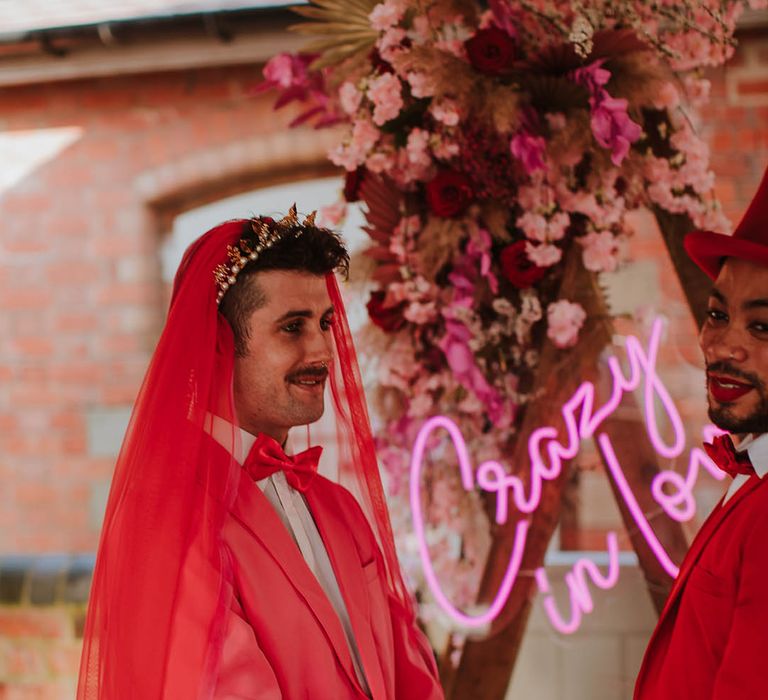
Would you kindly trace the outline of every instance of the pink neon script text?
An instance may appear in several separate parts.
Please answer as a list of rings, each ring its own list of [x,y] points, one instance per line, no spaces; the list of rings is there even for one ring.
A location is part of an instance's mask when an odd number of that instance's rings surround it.
[[[615,483],[637,525],[660,564],[670,576],[677,576],[678,569],[656,536],[626,479],[610,439],[605,433],[597,433],[599,427],[619,406],[624,394],[638,390],[642,385],[645,425],[650,442],[659,456],[669,459],[678,458],[685,448],[685,435],[682,420],[670,395],[656,371],[656,363],[663,327],[662,319],[656,319],[652,325],[647,350],[634,335],[624,339],[628,372],[624,373],[618,359],[612,355],[607,361],[612,381],[611,394],[603,406],[595,410],[595,387],[590,381],[583,382],[561,409],[566,433],[564,442],[560,442],[558,430],[552,426],[543,426],[533,431],[528,441],[530,471],[528,480],[511,474],[497,461],[484,461],[474,470],[463,435],[456,424],[445,416],[437,416],[425,421],[415,441],[411,459],[410,494],[413,521],[425,578],[438,604],[454,620],[467,627],[482,627],[496,618],[507,601],[519,573],[530,523],[526,518],[516,523],[511,556],[498,592],[483,614],[468,615],[455,607],[442,590],[430,559],[421,504],[421,476],[428,439],[434,430],[443,429],[448,433],[457,456],[462,484],[467,492],[477,487],[496,496],[495,522],[502,524],[508,520],[510,504],[520,513],[532,514],[540,504],[543,482],[557,478],[564,462],[575,457],[583,439],[594,437]],[[592,561],[580,558],[566,577],[572,612],[566,621],[557,610],[544,569],[536,570],[536,580],[544,599],[544,607],[553,626],[563,633],[572,633],[577,629],[583,613],[592,611],[593,605],[587,584],[587,577],[599,588],[608,589],[617,583],[619,572],[617,535],[611,531],[607,539],[609,561],[607,574],[603,575]],[[653,480],[651,490],[654,499],[669,516],[679,521],[689,520],[695,513],[693,490],[701,468],[706,468],[717,480],[725,477],[699,447],[690,450],[686,476],[664,469]],[[657,404],[664,411],[670,431],[668,439],[663,438],[655,408]],[[720,431],[712,425],[704,428],[704,439],[709,440]]]

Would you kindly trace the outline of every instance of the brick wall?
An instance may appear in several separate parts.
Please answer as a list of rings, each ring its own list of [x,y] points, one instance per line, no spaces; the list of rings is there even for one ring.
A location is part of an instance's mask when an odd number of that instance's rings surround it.
[[[7,140],[22,139],[27,150],[18,156],[20,176],[0,193],[0,479],[0,552],[92,552],[96,546],[102,510],[119,438],[162,321],[163,293],[157,248],[171,216],[179,210],[281,178],[303,176],[323,163],[323,137],[311,132],[286,132],[285,116],[272,113],[271,97],[249,98],[248,91],[260,79],[257,66],[12,88],[0,91],[0,134]]]
[[[0,700],[60,700],[73,697],[76,684],[83,624],[94,556],[51,556],[43,558],[26,555],[0,557]]]
[[[248,92],[261,78],[257,65],[1,89],[0,94],[0,292],[0,667],[0,700],[65,700],[74,694],[88,585],[113,463],[131,407],[162,322],[168,292],[160,275],[159,248],[174,216],[187,208],[269,184],[328,173],[325,152],[330,133],[285,130],[291,115],[273,114],[270,95],[253,99]]]

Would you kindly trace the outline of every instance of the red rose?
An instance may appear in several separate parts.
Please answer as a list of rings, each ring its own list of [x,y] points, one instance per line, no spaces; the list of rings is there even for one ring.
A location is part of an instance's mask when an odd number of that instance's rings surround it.
[[[402,314],[406,302],[402,302],[394,306],[384,306],[384,301],[387,294],[383,291],[373,291],[367,305],[367,309],[372,322],[386,332],[391,333],[398,331],[405,326],[406,321]]]
[[[522,289],[529,288],[544,276],[546,269],[535,265],[528,257],[526,250],[526,241],[522,240],[505,247],[501,252],[500,259],[502,274],[515,288]]]
[[[501,75],[509,71],[515,58],[515,44],[512,38],[507,33],[495,26],[479,30],[475,35],[465,42],[465,46],[470,63],[478,72],[490,75]]]
[[[360,197],[359,193],[365,173],[365,168],[362,165],[355,170],[346,172],[343,194],[345,201],[350,203],[358,201]]]
[[[454,217],[462,213],[472,201],[474,197],[470,180],[467,176],[460,172],[447,170],[441,172],[426,185],[426,195],[429,208],[436,215],[442,217]]]

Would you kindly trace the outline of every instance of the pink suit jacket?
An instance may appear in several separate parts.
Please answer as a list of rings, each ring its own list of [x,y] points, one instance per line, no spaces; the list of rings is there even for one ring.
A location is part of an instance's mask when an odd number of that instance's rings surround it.
[[[768,486],[756,476],[752,476],[725,504],[718,505],[706,521],[691,545],[647,648],[635,688],[634,700],[768,700]]]
[[[340,620],[283,523],[257,485],[243,472],[238,496],[225,522],[223,536],[230,553],[234,571],[234,595],[214,696],[215,700],[356,700],[367,697],[359,685]],[[304,496],[326,547],[347,607],[372,699],[377,700],[440,700],[443,696],[430,646],[398,602],[387,593],[383,561],[370,526],[353,496],[342,487],[318,475]]]

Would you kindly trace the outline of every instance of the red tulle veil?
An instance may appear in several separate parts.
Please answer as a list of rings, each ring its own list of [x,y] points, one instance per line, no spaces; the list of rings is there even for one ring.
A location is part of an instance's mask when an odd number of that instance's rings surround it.
[[[213,692],[226,615],[232,593],[231,565],[220,535],[226,512],[236,497],[241,466],[232,457],[222,469],[220,447],[209,438],[211,416],[219,416],[232,426],[230,454],[239,454],[239,434],[232,393],[234,341],[230,326],[217,310],[213,270],[227,259],[227,247],[240,239],[246,220],[233,220],[213,228],[188,248],[177,271],[167,321],[138,395],[114,473],[94,573],[86,623],[77,700],[135,700],[210,698]],[[392,595],[399,601],[406,616],[414,613],[401,576],[376,459],[358,365],[335,274],[327,274],[328,291],[336,311],[334,324],[335,364],[330,381],[338,431],[339,481],[358,497],[382,548]],[[194,619],[178,602],[184,598],[193,601]]]

